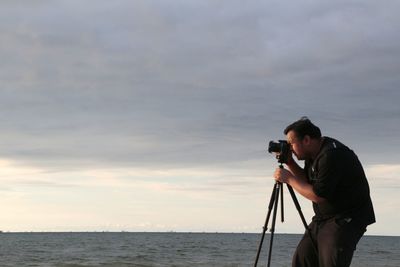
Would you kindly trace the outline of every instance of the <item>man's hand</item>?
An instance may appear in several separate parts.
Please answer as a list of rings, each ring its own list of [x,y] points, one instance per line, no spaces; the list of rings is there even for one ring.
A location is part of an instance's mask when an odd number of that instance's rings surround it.
[[[274,179],[279,182],[284,183],[289,183],[289,180],[293,178],[293,174],[289,171],[283,168],[277,168],[274,173]]]

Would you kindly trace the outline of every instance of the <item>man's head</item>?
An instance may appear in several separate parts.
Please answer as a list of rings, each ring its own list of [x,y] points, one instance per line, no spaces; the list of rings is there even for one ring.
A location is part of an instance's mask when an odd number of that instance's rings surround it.
[[[293,152],[299,160],[304,160],[310,158],[314,158],[319,151],[321,143],[321,133],[320,129],[316,126],[306,117],[303,117],[299,120],[287,126],[283,133],[287,136],[287,140]]]

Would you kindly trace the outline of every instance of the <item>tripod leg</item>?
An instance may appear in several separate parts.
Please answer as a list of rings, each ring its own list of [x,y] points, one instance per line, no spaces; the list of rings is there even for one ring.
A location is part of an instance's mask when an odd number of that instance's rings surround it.
[[[313,245],[315,251],[318,255],[318,250],[315,242],[313,238],[312,237],[310,229],[307,224],[303,214],[301,210],[301,208],[296,196],[292,187],[288,184],[287,185],[288,189],[295,205],[297,209],[301,219],[306,231],[308,234]]]
[[[261,237],[261,238],[258,249],[254,266],[255,267],[257,266],[259,258],[263,243],[265,235],[265,233],[268,228],[268,224],[271,212],[274,205],[275,198],[276,192],[276,186],[274,185],[271,195],[270,201],[268,207],[268,211],[263,230]]]
[[[281,191],[280,189],[281,203],[281,222],[284,222],[284,208],[283,193],[283,187],[282,183],[280,187]],[[282,162],[279,167],[279,168],[283,169],[284,168]]]
[[[280,188],[281,189],[280,192],[281,202],[280,200],[281,206],[281,222],[284,222],[284,207],[283,192],[283,185],[281,185]]]
[[[276,219],[279,196],[280,189],[282,186],[283,185],[279,182],[276,182],[275,189],[276,192],[275,195],[274,210],[272,223],[270,231],[271,231],[270,241],[269,254],[268,258],[268,262],[267,266],[269,267],[270,265],[272,253],[272,249],[274,236]]]

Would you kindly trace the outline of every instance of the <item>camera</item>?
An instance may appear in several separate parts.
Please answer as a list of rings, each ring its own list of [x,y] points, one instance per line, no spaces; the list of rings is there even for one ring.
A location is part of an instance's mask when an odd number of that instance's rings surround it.
[[[283,140],[278,140],[278,142],[270,141],[269,144],[268,151],[269,153],[273,153],[273,152],[277,153],[276,158],[277,158],[279,163],[287,163],[287,161],[290,151],[290,147],[287,141]]]

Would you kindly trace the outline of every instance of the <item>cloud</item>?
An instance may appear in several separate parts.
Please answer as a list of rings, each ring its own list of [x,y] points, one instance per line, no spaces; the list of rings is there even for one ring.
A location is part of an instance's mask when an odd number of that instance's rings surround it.
[[[367,166],[366,170],[366,174],[368,175],[372,187],[391,189],[398,189],[400,185],[399,186],[400,179],[399,175],[400,171],[400,165],[396,164],[380,164],[376,165],[371,165]]]
[[[0,112],[0,133],[3,157],[60,168],[87,165],[175,165],[205,166],[217,162],[221,164],[264,157],[261,151],[269,139],[278,139],[287,124],[303,115],[308,115],[319,124],[325,134],[343,136],[360,147],[359,151],[370,159],[374,153],[395,154],[400,111],[396,100],[400,97],[397,89],[399,81],[395,72],[400,67],[397,58],[399,42],[396,32],[399,20],[393,12],[398,3],[383,5],[374,2],[298,3],[301,8],[277,1],[244,3],[238,1],[220,2],[187,2],[175,1],[166,5],[161,1],[138,1],[96,2],[96,6],[83,5],[79,2],[62,1],[52,4],[29,6],[9,6],[2,11],[7,20],[1,28],[2,82],[3,86]]]
[[[280,1],[125,1],[43,1],[25,2],[5,1],[0,12],[2,22],[0,26],[0,166],[1,194],[5,211],[1,220],[12,229],[96,229],[130,227],[137,229],[255,229],[254,222],[262,222],[266,201],[263,196],[270,193],[273,182],[271,175],[276,165],[275,159],[266,152],[268,141],[282,139],[284,126],[305,115],[320,126],[323,134],[337,138],[353,148],[365,166],[379,221],[392,219],[398,185],[400,108],[397,102],[400,97],[398,72],[400,68],[399,1],[353,1],[288,2]],[[238,211],[243,215],[239,220],[226,222],[226,218],[237,217]],[[302,232],[293,207],[293,219]],[[306,201],[305,212],[312,213]],[[208,222],[198,218],[212,218]]]

